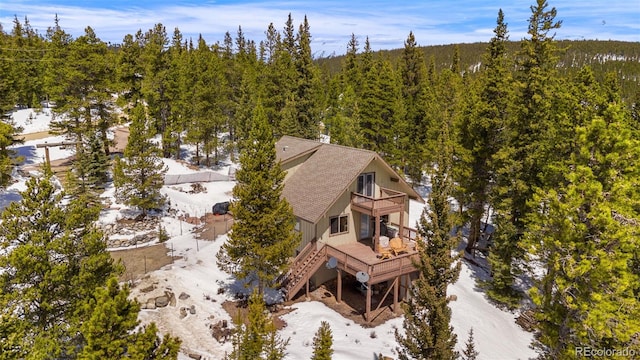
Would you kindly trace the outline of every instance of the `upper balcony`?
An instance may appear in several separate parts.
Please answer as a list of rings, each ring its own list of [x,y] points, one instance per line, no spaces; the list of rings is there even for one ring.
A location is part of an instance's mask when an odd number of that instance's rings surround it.
[[[380,188],[380,193],[378,197],[373,197],[351,192],[351,209],[370,216],[381,216],[404,211],[405,207],[405,203],[407,194],[386,188]]]

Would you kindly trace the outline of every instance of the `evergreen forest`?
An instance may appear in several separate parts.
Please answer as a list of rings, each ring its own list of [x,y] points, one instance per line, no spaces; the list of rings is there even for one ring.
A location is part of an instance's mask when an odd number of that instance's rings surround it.
[[[178,28],[168,30],[161,24],[129,34],[118,45],[104,43],[89,25],[81,36],[72,37],[56,17],[44,32],[33,28],[26,17],[0,27],[0,187],[9,183],[14,164],[10,146],[19,141],[20,130],[9,121],[12,109],[51,106],[55,116],[52,130],[79,144],[79,163],[70,176],[68,195],[90,204],[111,173],[121,195],[143,209],[160,208],[163,200],[158,194],[161,157],[181,159],[181,145],[196,147],[195,165],[214,166],[228,154],[241,155],[252,135],[259,108],[260,129],[270,129],[272,139],[287,135],[316,140],[327,135],[332,143],[375,151],[414,186],[421,186],[434,170],[446,192],[438,198],[439,223],[422,218],[424,232],[441,234],[441,246],[431,251],[436,255],[449,245],[448,228],[468,228],[466,254],[485,254],[491,267],[491,280],[479,284],[499,307],[533,310],[536,321],[536,348],[544,359],[577,359],[576,347],[640,349],[640,73],[640,44],[615,41],[557,41],[554,34],[562,25],[562,15],[545,1],[539,0],[531,7],[527,37],[512,40],[501,10],[497,15],[493,36],[485,43],[422,47],[410,30],[402,47],[391,51],[372,51],[369,39],[351,35],[344,56],[313,58],[311,19],[285,18],[282,25],[269,24],[263,41],[248,40],[240,27],[219,42],[208,43],[202,38],[184,38]],[[95,330],[90,321],[80,322],[77,316],[96,317],[102,302],[134,308],[121,297],[128,290],[106,280],[119,272],[115,265],[105,261],[102,279],[86,279],[80,268],[64,269],[83,282],[82,294],[66,300],[62,315],[46,309],[33,316],[38,327],[2,321],[0,334],[20,329],[29,343],[14,340],[1,344],[19,356],[30,343],[45,351],[53,346],[40,331],[70,339],[90,353]],[[73,224],[62,224],[58,242],[78,237],[99,260],[102,254],[89,223],[95,214],[85,214]],[[128,122],[135,140],[113,167],[107,162],[110,142],[108,128]],[[12,247],[23,240],[5,225],[34,205],[27,203],[3,214],[0,238]],[[48,204],[61,214],[81,212],[72,205],[60,210],[47,180],[30,184],[32,192],[46,192]],[[176,339],[154,340],[151,347],[168,355],[174,351]],[[427,293],[445,305],[437,295],[445,284],[432,276],[433,289]],[[22,286],[16,281],[1,280],[0,291]],[[154,329],[142,330],[129,342],[156,334]],[[424,271],[433,275],[433,260],[421,259]],[[58,325],[64,315],[75,320],[68,327]],[[14,298],[5,298],[0,305],[19,306]],[[60,354],[73,353],[73,348],[53,347]],[[130,319],[124,328],[133,329],[136,322]],[[446,198],[458,205],[448,209]],[[149,141],[158,138],[158,149]],[[140,345],[139,353],[151,353]]]

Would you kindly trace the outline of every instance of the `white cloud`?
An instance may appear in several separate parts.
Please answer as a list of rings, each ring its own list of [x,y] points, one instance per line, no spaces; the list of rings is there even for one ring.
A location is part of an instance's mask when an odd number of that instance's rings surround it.
[[[402,47],[409,31],[413,31],[419,45],[427,45],[487,41],[491,38],[498,11],[502,7],[512,41],[526,37],[530,1],[426,1],[409,4],[381,0],[343,2],[339,1],[319,1],[315,2],[295,1],[228,1],[223,4],[204,1],[194,1],[190,4],[172,3],[166,6],[161,0],[152,6],[129,6],[116,8],[106,3],[100,8],[94,3],[89,7],[46,5],[46,1],[32,2],[5,0],[0,5],[0,21],[6,31],[10,31],[14,14],[23,19],[27,15],[32,26],[44,34],[47,27],[52,26],[55,13],[59,17],[61,26],[75,37],[82,35],[86,26],[91,26],[102,40],[116,43],[121,42],[126,34],[134,34],[138,29],[147,30],[157,23],[163,23],[170,37],[175,27],[179,28],[185,39],[196,39],[200,33],[208,43],[222,41],[227,30],[234,38],[240,25],[246,38],[260,42],[270,22],[279,30],[283,30],[288,14],[292,14],[296,29],[306,14],[311,27],[313,51],[318,54],[344,53],[352,32],[358,37],[362,48],[367,35],[374,50]],[[557,20],[563,20],[563,27],[557,31],[557,39],[612,39],[628,41],[640,41],[640,26],[637,20],[640,16],[640,7],[630,8],[628,2],[615,0],[605,2],[591,1],[577,3],[569,0],[557,0],[549,4],[558,10]]]

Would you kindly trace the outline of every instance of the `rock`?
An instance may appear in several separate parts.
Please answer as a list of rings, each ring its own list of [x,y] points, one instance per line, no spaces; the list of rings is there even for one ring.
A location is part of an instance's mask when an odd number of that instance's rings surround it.
[[[156,308],[156,300],[152,298],[153,299],[149,299],[146,304],[146,309],[148,309],[152,310]]]
[[[143,293],[147,293],[153,291],[155,288],[154,284],[149,286],[141,289],[139,290]]]
[[[188,356],[189,358],[197,360],[201,360],[202,358],[202,356],[198,354],[189,353]]]
[[[158,307],[166,307],[169,303],[169,297],[168,297],[165,295],[164,295],[156,298],[155,299],[155,306]]]
[[[212,328],[212,337],[214,337],[217,341],[222,343],[226,342],[228,338],[231,334],[231,330],[227,328],[222,328],[217,325]]]
[[[187,315],[187,308],[183,307],[181,307],[180,310],[180,318],[182,319],[186,317]]]
[[[186,292],[182,292],[179,296],[178,298],[181,300],[185,300],[191,297],[189,296],[191,295],[184,293]]]
[[[194,305],[191,305],[189,309],[190,314],[192,314],[192,315],[196,313],[196,310]]]
[[[176,298],[174,293],[170,291],[165,291],[165,295],[169,298],[169,304],[173,307],[177,306],[176,305]]]

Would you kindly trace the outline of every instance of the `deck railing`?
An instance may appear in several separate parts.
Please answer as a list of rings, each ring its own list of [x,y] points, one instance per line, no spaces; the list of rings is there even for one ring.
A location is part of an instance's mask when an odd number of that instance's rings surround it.
[[[390,259],[384,260],[371,266],[371,282],[375,283],[401,275],[415,271],[412,259],[417,257],[416,252],[411,254],[400,255]]]
[[[373,197],[356,193],[351,193],[351,203],[372,213],[384,212],[385,209],[394,210],[402,209],[404,205],[406,194],[393,190],[384,188],[380,188],[380,197]]]
[[[406,227],[402,227],[402,234],[398,234],[403,240],[408,241],[417,241],[415,240],[419,237],[418,230],[412,228]],[[399,224],[391,223],[391,225],[397,228],[400,228]]]
[[[327,256],[338,259],[339,269],[354,274],[360,271],[367,273],[370,277],[369,282],[374,284],[397,276],[415,271],[412,260],[416,255],[415,253],[402,254],[389,259],[383,260],[374,264],[369,264],[330,245],[326,245],[327,252]]]

